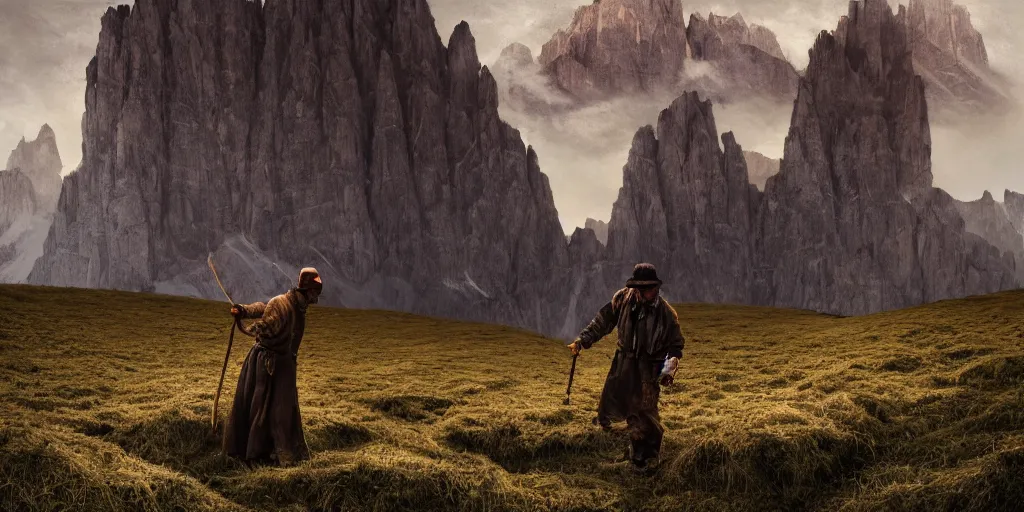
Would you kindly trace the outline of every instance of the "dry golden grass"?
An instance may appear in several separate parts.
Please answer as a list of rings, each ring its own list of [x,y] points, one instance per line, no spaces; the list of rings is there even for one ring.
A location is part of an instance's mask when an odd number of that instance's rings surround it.
[[[1024,292],[1013,292],[858,318],[836,318],[804,312],[735,306],[679,305],[687,345],[678,381],[662,395],[662,416],[668,429],[660,472],[648,478],[633,476],[622,457],[627,437],[621,427],[607,434],[590,425],[614,345],[612,336],[581,356],[571,406],[562,406],[570,358],[559,342],[508,328],[446,321],[390,312],[312,308],[299,361],[301,408],[313,459],[295,468],[246,468],[222,457],[208,421],[230,324],[226,304],[143,294],[13,286],[0,288],[0,509],[7,510],[440,510],[796,510],[1007,510],[1024,503]],[[237,372],[250,342],[237,337],[220,410],[230,407]]]

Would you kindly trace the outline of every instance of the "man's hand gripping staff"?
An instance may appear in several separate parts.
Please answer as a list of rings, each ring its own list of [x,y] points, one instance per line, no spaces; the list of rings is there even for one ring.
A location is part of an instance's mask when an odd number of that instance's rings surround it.
[[[572,363],[570,373],[569,380],[566,392],[567,396],[563,403],[566,405],[570,404],[571,387],[573,382],[577,359],[581,350],[578,339],[568,346],[573,355]]]

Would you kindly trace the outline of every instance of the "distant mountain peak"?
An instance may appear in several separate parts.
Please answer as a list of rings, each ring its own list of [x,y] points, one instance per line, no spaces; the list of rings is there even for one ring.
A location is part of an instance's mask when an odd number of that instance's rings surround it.
[[[929,100],[936,111],[996,111],[1008,102],[1010,89],[1005,79],[997,74],[990,68],[987,48],[982,35],[973,25],[970,13],[967,8],[950,0],[909,0],[909,5],[900,5],[900,21],[907,27],[913,53],[915,70],[924,79]]]
[[[727,17],[709,13],[707,21],[700,13],[692,13],[687,26],[681,3],[676,0],[606,0],[578,8],[569,26],[555,32],[543,48],[537,61],[555,88],[572,96],[582,105],[612,97],[689,90],[704,91],[708,97],[737,98],[750,95],[764,96],[789,101],[795,94],[798,75],[786,58],[775,34],[766,27],[748,24],[740,13]],[[706,67],[695,62],[708,62],[716,71],[713,78],[706,77]]]
[[[42,211],[51,212],[56,206],[62,183],[61,174],[63,167],[57,146],[55,133],[48,124],[44,124],[39,131],[36,139],[27,142],[24,137],[10,154],[6,165],[7,169],[18,169],[31,180],[39,203],[39,207]]]

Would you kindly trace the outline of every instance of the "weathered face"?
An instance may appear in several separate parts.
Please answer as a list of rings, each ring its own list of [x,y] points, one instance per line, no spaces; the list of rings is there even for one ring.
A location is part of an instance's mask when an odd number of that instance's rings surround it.
[[[643,289],[639,289],[641,298],[646,302],[650,302],[656,299],[660,291],[659,287],[653,287],[651,288]]]
[[[316,304],[322,292],[322,281],[319,275],[312,276],[311,282],[305,283],[303,282],[304,278],[301,276],[299,286],[305,289],[305,293],[308,303],[312,304]],[[305,279],[309,279],[309,274],[305,274]]]

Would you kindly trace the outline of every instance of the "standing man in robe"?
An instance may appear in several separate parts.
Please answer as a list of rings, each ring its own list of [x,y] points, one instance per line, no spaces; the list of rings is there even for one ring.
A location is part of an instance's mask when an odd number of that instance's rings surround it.
[[[322,281],[315,268],[304,268],[300,273],[297,287],[264,303],[256,303],[248,305],[234,304],[231,310],[232,315],[245,319],[258,319],[250,328],[256,339],[242,366],[224,436],[224,452],[229,456],[249,462],[276,462],[285,467],[310,458],[303,432],[297,390],[297,355],[304,332],[307,306],[317,303],[322,290]]]
[[[685,342],[680,329],[677,312],[660,296],[661,282],[653,265],[641,262],[635,266],[632,276],[602,309],[569,347],[574,355],[590,347],[614,329],[618,330],[618,346],[604,386],[595,422],[610,430],[612,422],[626,420],[630,435],[629,457],[636,472],[644,473],[657,468],[664,431],[659,414],[658,405],[660,386],[672,384]]]

